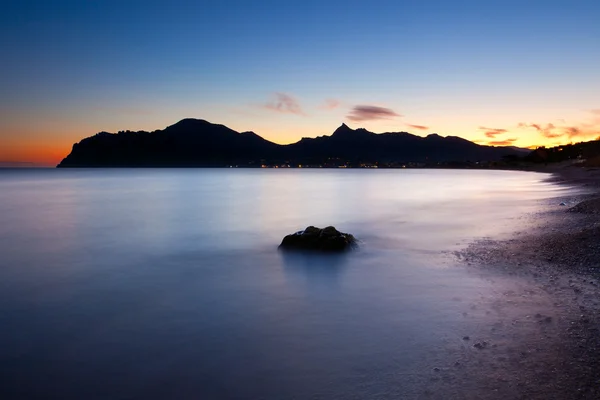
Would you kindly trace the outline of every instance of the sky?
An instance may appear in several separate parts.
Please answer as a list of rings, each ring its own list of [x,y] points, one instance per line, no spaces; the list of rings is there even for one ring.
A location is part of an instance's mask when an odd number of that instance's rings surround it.
[[[184,118],[200,118],[241,131],[252,131],[275,143],[292,143],[302,138],[331,134],[341,123],[378,132],[405,131],[424,136],[430,133],[458,136],[483,144],[528,147],[584,141],[600,135],[600,1],[506,0],[420,0],[238,1],[218,0],[177,1],[129,0],[47,1],[9,0],[0,5],[0,164],[22,162],[53,166],[69,153],[73,143],[101,131],[162,129]]]

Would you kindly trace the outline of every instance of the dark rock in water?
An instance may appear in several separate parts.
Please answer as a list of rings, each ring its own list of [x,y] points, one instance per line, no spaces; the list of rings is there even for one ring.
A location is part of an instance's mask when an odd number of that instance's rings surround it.
[[[357,246],[357,242],[353,235],[347,233],[343,233],[331,226],[321,229],[313,226],[309,226],[304,230],[285,236],[279,248],[286,250],[308,250],[330,252],[340,252],[351,249]]]

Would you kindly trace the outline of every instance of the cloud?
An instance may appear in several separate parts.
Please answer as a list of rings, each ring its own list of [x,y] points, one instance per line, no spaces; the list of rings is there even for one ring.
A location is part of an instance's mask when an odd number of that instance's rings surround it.
[[[519,123],[518,128],[527,128],[534,129],[545,137],[549,139],[566,138],[570,139],[577,138],[583,140],[597,137],[600,133],[600,120],[592,123],[583,123],[573,126],[558,126],[552,123],[549,123],[545,125],[541,124],[527,123]]]
[[[551,123],[549,123],[544,126],[542,124],[532,123],[519,123],[518,126],[520,128],[528,128],[533,129],[541,133],[546,138],[552,139],[564,136],[566,133],[562,128],[558,127]]]
[[[347,119],[356,122],[372,120],[391,119],[389,118],[401,117],[402,115],[398,114],[391,109],[377,106],[363,105],[356,105],[350,112],[347,116]]]
[[[600,116],[600,109],[593,109],[589,111],[592,113],[592,114]]]
[[[579,136],[582,134],[582,130],[580,128],[576,127],[566,127],[565,129],[566,133],[569,137],[570,138],[574,137]]]
[[[479,127],[479,130],[481,130],[485,131],[485,135],[489,138],[494,138],[498,135],[499,135],[509,132],[505,129],[495,128]]]
[[[324,103],[324,104],[321,105],[320,108],[326,110],[332,110],[338,108],[341,104],[341,102],[335,99],[326,99]]]
[[[420,130],[429,130],[429,127],[427,126],[419,125],[409,124],[405,124],[409,127]]]
[[[597,138],[600,134],[600,126],[593,124],[582,124],[579,126],[571,126],[563,128],[566,136],[567,136],[571,139],[577,137],[584,139]]]
[[[520,128],[532,128],[540,132],[543,132],[544,129],[541,124],[537,124],[533,123],[530,124],[526,123],[519,123],[518,126]],[[556,127],[552,124],[549,124],[547,125],[549,129],[553,129]]]
[[[264,104],[264,108],[273,111],[281,113],[287,113],[299,115],[305,115],[299,103],[293,96],[283,93],[275,93],[274,96],[275,98],[268,103]]]
[[[497,141],[491,141],[487,142],[488,145],[495,146],[508,146],[512,145],[516,140],[517,142],[517,138],[510,138],[512,139],[508,139]]]

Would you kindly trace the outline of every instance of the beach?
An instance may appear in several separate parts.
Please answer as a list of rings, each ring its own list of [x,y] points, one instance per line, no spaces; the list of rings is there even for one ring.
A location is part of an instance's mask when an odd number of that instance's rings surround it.
[[[481,239],[453,255],[475,273],[492,280],[500,281],[509,277],[518,279],[523,283],[516,288],[505,292],[483,307],[497,320],[481,327],[477,337],[464,340],[464,355],[454,364],[432,376],[431,398],[443,398],[442,393],[452,398],[592,399],[600,398],[600,318],[600,243],[598,239],[600,231],[600,170],[561,165],[547,168],[542,172],[552,172],[551,182],[585,188],[584,194],[550,199],[548,207],[525,221],[523,229],[507,240]]]

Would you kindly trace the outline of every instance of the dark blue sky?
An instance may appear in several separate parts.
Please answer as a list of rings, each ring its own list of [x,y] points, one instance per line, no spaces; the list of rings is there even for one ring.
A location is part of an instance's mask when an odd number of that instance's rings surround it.
[[[286,142],[330,132],[343,122],[377,131],[406,130],[421,134],[435,131],[487,142],[508,142],[524,146],[598,136],[598,114],[592,111],[600,108],[600,1],[327,1],[187,1],[174,2],[124,1],[24,1],[4,3],[0,14],[2,63],[0,81],[0,159],[39,158],[44,149],[54,145],[50,159],[67,150],[72,142],[101,130],[160,129],[185,117],[203,118],[242,130],[253,130],[273,141]]]

